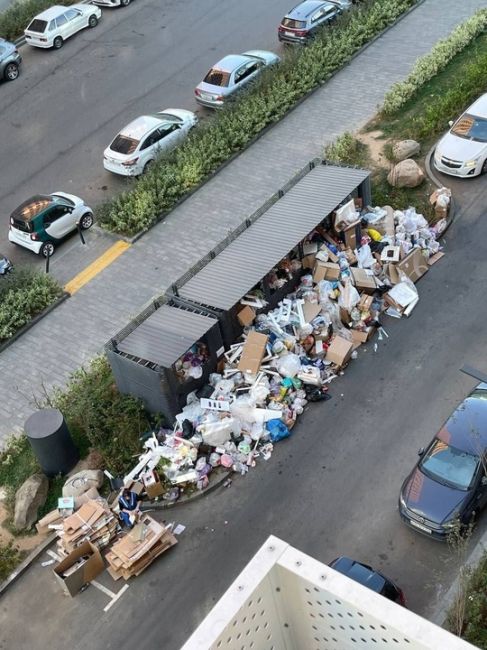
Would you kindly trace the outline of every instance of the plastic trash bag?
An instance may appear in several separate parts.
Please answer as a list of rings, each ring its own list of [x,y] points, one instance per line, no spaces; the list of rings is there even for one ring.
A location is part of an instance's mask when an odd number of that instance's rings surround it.
[[[355,287],[351,283],[350,281],[347,281],[341,290],[340,295],[338,299],[338,305],[343,308],[349,311],[360,301],[360,295]]]
[[[282,420],[278,419],[269,420],[266,424],[267,429],[269,432],[271,441],[274,443],[286,438],[290,436],[291,434],[288,428]]]
[[[375,260],[372,254],[369,244],[366,244],[355,250],[355,254],[359,268],[371,268],[375,262]]]
[[[276,365],[277,370],[282,376],[287,377],[294,377],[299,371],[301,367],[301,363],[299,357],[295,354],[291,354],[293,353],[281,357],[277,360]]]

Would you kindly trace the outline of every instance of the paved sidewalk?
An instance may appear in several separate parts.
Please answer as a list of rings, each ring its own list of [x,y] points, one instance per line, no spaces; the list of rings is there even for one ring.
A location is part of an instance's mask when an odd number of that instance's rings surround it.
[[[367,49],[350,64],[171,214],[96,278],[34,327],[0,355],[0,442],[12,432],[20,430],[26,418],[35,408],[34,396],[40,396],[53,385],[62,386],[72,372],[102,350],[104,343],[133,317],[154,295],[159,294],[282,186],[311,159],[322,154],[323,147],[341,133],[358,129],[372,117],[390,85],[406,76],[414,61],[477,9],[485,6],[485,0],[428,0]]]

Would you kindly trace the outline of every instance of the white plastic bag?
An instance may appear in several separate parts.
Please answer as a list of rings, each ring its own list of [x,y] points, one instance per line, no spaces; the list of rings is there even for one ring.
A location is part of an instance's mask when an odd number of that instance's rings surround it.
[[[369,244],[366,244],[355,250],[354,252],[357,259],[358,267],[361,268],[371,268],[375,261],[370,248]]]
[[[276,363],[276,367],[278,372],[284,377],[294,377],[299,371],[301,367],[301,363],[298,356],[291,353],[279,358]]]

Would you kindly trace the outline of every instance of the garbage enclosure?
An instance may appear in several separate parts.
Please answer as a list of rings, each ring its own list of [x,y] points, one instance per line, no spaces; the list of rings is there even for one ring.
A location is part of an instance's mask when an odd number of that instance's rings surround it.
[[[44,474],[49,477],[66,474],[75,466],[79,459],[79,453],[71,437],[69,430],[62,414],[58,409],[46,408],[37,411],[28,418],[24,426],[25,433]]]

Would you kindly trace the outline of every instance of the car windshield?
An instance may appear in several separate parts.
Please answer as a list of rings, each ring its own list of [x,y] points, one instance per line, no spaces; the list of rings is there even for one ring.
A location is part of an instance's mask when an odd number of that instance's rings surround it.
[[[481,142],[487,142],[487,120],[483,118],[465,113],[460,119],[459,119],[451,129],[451,133],[460,137],[470,140]]]
[[[306,22],[297,20],[287,17],[285,17],[282,21],[282,25],[285,27],[296,29],[301,29],[306,27]]]
[[[179,123],[183,121],[182,120],[181,118],[175,115],[168,113],[159,113],[155,115],[158,118],[163,119],[169,122]]]
[[[47,25],[47,21],[42,20],[38,19],[34,19],[30,24],[27,29],[30,31],[41,33],[44,33],[46,29]]]
[[[209,84],[222,87],[228,87],[230,78],[230,73],[225,71],[220,70],[215,68],[212,68],[205,77],[203,81]]]
[[[72,200],[67,198],[68,197],[58,195],[56,194],[51,194],[52,198],[56,201],[64,205],[74,206],[75,204]]]
[[[140,140],[135,139],[130,137],[119,134],[113,141],[110,146],[110,149],[118,153],[125,154],[130,154],[134,152],[139,144]]]
[[[421,461],[419,466],[425,474],[431,478],[439,482],[461,490],[467,490],[471,485],[479,464],[479,457],[465,452],[450,446],[437,438]]]

